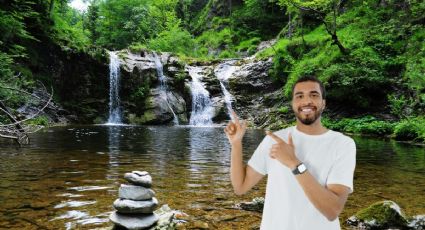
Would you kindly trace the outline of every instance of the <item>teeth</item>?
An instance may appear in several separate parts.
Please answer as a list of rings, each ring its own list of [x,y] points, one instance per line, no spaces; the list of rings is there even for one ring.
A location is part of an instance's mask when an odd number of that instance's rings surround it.
[[[313,110],[310,108],[304,108],[300,111],[305,112],[310,112]]]

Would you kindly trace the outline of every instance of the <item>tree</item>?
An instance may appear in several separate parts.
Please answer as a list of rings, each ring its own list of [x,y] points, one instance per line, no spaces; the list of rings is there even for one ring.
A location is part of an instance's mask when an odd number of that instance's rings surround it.
[[[53,91],[49,94],[43,84],[40,83],[42,92],[44,96],[40,96],[35,93],[30,93],[24,90],[12,87],[5,85],[3,81],[0,85],[0,89],[3,91],[2,96],[5,96],[4,91],[10,91],[7,93],[10,97],[14,94],[25,94],[27,95],[25,104],[39,105],[35,108],[35,113],[29,116],[22,119],[18,118],[14,113],[11,108],[7,106],[8,98],[2,97],[0,101],[0,118],[6,117],[8,119],[0,119],[0,136],[2,138],[13,139],[16,143],[20,145],[25,144],[29,144],[29,138],[28,134],[35,132],[42,128],[44,126],[32,125],[28,123],[28,122],[34,119],[38,116],[48,107],[52,100],[53,95]]]
[[[303,17],[303,12],[307,12],[313,14],[324,26],[327,32],[331,36],[332,44],[337,45],[342,54],[346,55],[350,52],[343,46],[337,34],[337,17],[341,8],[345,2],[345,0],[311,0],[307,1],[295,0],[279,0],[279,3],[284,6],[287,6],[290,11],[292,6],[300,11],[300,16]]]

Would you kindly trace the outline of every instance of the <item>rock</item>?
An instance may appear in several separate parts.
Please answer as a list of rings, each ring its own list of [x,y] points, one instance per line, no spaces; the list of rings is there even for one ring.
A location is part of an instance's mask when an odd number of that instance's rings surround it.
[[[166,204],[154,212],[158,217],[159,215],[159,219],[156,225],[152,228],[149,230],[167,230],[178,229],[178,224],[182,225],[187,222],[187,221],[180,219],[183,217],[188,217],[188,215],[184,213],[177,210],[173,210]],[[187,228],[182,228],[185,229]]]
[[[372,229],[403,228],[407,228],[407,221],[401,209],[394,201],[386,201],[376,202],[367,208],[359,211],[353,216],[349,218],[346,222],[348,225],[359,227],[363,229]]]
[[[127,213],[131,214],[142,213],[153,213],[153,212],[158,205],[158,201],[154,196],[151,200],[137,201],[125,199],[116,199],[113,204],[114,208],[120,213]]]
[[[139,185],[144,187],[149,188],[152,186],[152,179],[150,175],[146,172],[134,171],[131,173],[125,173],[124,178],[129,182],[135,185]]]
[[[245,210],[250,211],[263,212],[264,202],[265,201],[263,197],[257,197],[253,199],[252,202],[243,202],[236,205],[236,207]]]
[[[145,229],[151,226],[157,222],[159,217],[155,214],[130,214],[123,215],[117,212],[113,212],[109,217],[112,222],[117,225],[121,227],[123,227],[130,230],[134,230]]]
[[[208,223],[200,221],[195,221],[193,224],[193,228],[198,229],[209,229],[209,227]]]
[[[141,200],[148,200],[153,198],[155,194],[155,192],[151,189],[145,188],[140,186],[132,185],[121,184],[120,188],[119,189],[119,198],[125,199],[136,200],[136,201]]]
[[[414,216],[409,220],[408,227],[409,227],[416,230],[425,230],[425,215],[418,215]]]

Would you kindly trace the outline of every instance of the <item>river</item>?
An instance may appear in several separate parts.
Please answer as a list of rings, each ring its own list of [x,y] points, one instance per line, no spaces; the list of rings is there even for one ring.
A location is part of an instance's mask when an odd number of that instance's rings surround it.
[[[190,215],[195,220],[206,223],[212,229],[249,229],[260,225],[261,213],[237,210],[232,207],[237,202],[248,201],[255,197],[264,195],[265,181],[256,186],[251,192],[240,197],[233,194],[229,179],[230,147],[221,127],[159,126],[65,126],[45,129],[31,136],[31,144],[20,148],[0,142],[0,228],[13,229],[90,229],[111,226],[107,216],[113,211],[112,203],[117,198],[119,185],[124,182],[123,173],[137,170],[150,172],[153,179],[153,188],[161,205],[168,204],[171,208],[180,210]],[[408,215],[425,214],[425,148],[383,139],[354,137],[358,149],[354,192],[350,197],[340,218],[341,222],[358,211],[374,202],[389,199],[398,203]],[[261,130],[249,129],[244,139],[245,159],[246,161],[266,134]]]

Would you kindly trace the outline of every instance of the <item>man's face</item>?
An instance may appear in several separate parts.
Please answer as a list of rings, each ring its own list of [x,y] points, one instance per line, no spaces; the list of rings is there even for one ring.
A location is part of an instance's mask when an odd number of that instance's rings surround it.
[[[325,100],[322,99],[322,95],[319,84],[315,82],[311,81],[301,82],[296,85],[293,92],[292,105],[293,110],[298,120],[302,123],[306,125],[310,125],[317,121],[320,117],[325,107]]]

